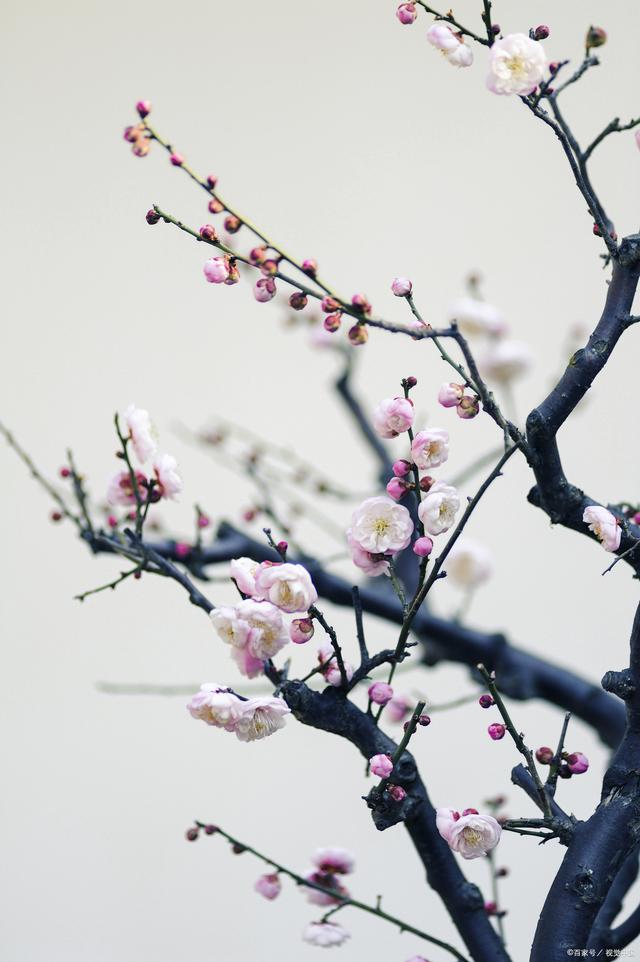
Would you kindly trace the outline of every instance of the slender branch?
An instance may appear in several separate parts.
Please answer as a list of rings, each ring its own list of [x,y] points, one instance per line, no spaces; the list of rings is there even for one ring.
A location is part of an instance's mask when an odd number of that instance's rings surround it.
[[[444,14],[439,12],[422,0],[416,0],[417,4],[429,13],[433,14],[438,20],[442,20],[450,24],[455,27],[457,32],[485,46],[490,45],[491,41],[480,36],[475,33],[461,24],[455,19],[450,11]]]
[[[629,130],[634,128],[640,124],[640,117],[630,120],[628,123],[620,124],[620,118],[616,117],[599,133],[583,152],[583,157],[586,163],[593,152],[610,134]]]

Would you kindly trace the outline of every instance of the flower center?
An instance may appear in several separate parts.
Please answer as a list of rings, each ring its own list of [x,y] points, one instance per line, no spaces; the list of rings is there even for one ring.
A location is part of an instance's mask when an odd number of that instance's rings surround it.
[[[388,530],[390,526],[388,520],[382,517],[375,520],[373,526],[374,530],[377,535],[383,535]]]
[[[481,834],[476,830],[470,827],[463,828],[463,835],[465,839],[470,845],[475,846],[479,844],[481,840]]]
[[[523,58],[519,56],[508,59],[507,65],[509,70],[514,77],[520,77],[526,75],[526,64]]]

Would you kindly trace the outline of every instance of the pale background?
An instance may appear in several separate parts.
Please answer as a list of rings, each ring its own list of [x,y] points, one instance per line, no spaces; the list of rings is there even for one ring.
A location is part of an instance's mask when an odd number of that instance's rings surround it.
[[[606,287],[588,217],[555,137],[516,102],[484,91],[484,50],[470,71],[453,71],[424,40],[428,17],[405,29],[394,18],[394,2],[121,2],[6,2],[3,6],[3,191],[5,332],[0,375],[1,415],[45,470],[55,474],[70,444],[98,496],[113,465],[112,413],[134,400],[152,410],[166,447],[178,456],[187,486],[181,504],[162,513],[169,525],[188,534],[195,499],[216,516],[238,518],[251,489],[176,437],[177,420],[200,428],[217,412],[295,449],[355,488],[371,484],[371,463],[330,391],[336,358],[310,349],[307,334],[285,330],[277,307],[256,305],[247,286],[212,288],[202,278],[203,250],[169,227],[147,228],[143,213],[155,201],[197,227],[206,220],[205,199],[156,147],[144,161],[132,157],[120,134],[140,96],[154,101],[153,122],[201,172],[217,171],[225,197],[300,256],[315,256],[340,291],[366,290],[380,314],[405,317],[388,288],[394,274],[410,275],[425,315],[439,324],[471,269],[483,273],[487,297],[505,310],[515,336],[531,344],[537,367],[517,391],[521,417],[561,368],[569,326],[596,322]],[[117,574],[117,561],[91,558],[67,527],[48,523],[49,502],[10,452],[3,448],[2,819],[2,962],[303,962],[320,951],[300,942],[300,930],[317,914],[295,890],[270,905],[251,891],[261,866],[229,854],[220,839],[186,845],[182,834],[192,817],[210,819],[301,870],[318,844],[347,845],[358,857],[350,888],[362,899],[385,893],[385,906],[437,935],[458,941],[401,828],[377,835],[362,801],[364,767],[349,745],[291,723],[268,742],[247,745],[188,719],[181,698],[114,696],[96,691],[97,680],[187,684],[216,679],[243,685],[209,625],[175,585],[145,579],[79,605],[72,596]],[[593,677],[622,666],[638,589],[623,565],[601,579],[608,557],[592,543],[557,529],[525,502],[528,471],[514,461],[477,514],[472,531],[496,556],[496,575],[475,602],[471,620]],[[549,58],[580,57],[586,27],[601,20],[611,36],[601,66],[565,97],[577,134],[590,139],[611,117],[636,115],[638,11],[624,1],[498,2],[494,14],[506,32],[550,23]],[[584,414],[561,433],[569,477],[603,500],[638,498],[636,364],[640,331],[632,329],[600,379]],[[532,811],[508,786],[513,746],[486,738],[487,715],[472,707],[443,715],[415,743],[435,804],[467,806],[506,789],[512,816]],[[453,432],[452,472],[496,440],[493,425],[435,410],[435,391],[446,374],[432,347],[374,333],[361,359],[358,382],[368,405],[395,391],[401,375],[417,374],[419,408]],[[499,859],[513,870],[503,889],[513,959],[524,960],[544,891],[561,855],[559,848],[508,836]],[[639,154],[631,134],[612,137],[593,161],[594,176],[620,233],[637,229]],[[348,910],[343,921],[354,935],[341,959],[400,962],[419,951],[438,962],[446,955]],[[560,786],[562,804],[586,817],[596,800],[605,753],[577,722],[568,743],[593,757],[590,775]],[[555,741],[561,714],[544,706],[516,705],[516,717],[534,745]],[[471,690],[464,670],[444,669],[403,679],[440,699]],[[479,2],[459,1],[455,13],[479,26]],[[437,608],[450,613],[456,597],[446,585],[438,587]],[[351,620],[344,612],[330,613],[353,649]],[[389,643],[390,629],[370,623],[371,644]],[[468,875],[486,888],[486,865],[473,863]],[[216,601],[232,597],[226,588],[210,587]]]

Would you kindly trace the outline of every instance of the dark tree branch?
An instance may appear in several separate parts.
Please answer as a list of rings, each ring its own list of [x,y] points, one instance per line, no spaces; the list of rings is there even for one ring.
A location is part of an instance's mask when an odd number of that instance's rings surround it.
[[[635,881],[638,875],[638,850],[628,856],[614,880],[598,914],[588,942],[588,948],[597,951],[623,947],[629,941],[620,941],[620,930],[632,919],[633,915],[624,923],[612,930],[612,924],[622,910],[624,898]],[[640,932],[639,928],[631,935],[632,939]]]

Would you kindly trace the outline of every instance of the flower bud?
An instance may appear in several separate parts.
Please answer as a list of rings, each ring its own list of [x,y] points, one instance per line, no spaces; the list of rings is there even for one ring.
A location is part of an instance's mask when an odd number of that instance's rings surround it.
[[[487,693],[480,696],[478,700],[480,706],[484,709],[491,707],[494,703],[494,698],[489,694]]]
[[[321,303],[321,310],[325,313],[331,313],[337,311],[340,307],[340,303],[334,298],[330,296],[323,296]]]
[[[199,529],[204,529],[210,526],[211,522],[210,518],[206,515],[202,513],[198,513],[197,524]]]
[[[426,727],[431,724],[431,717],[426,714],[421,714],[418,719],[418,724],[423,727]]]
[[[317,273],[318,267],[317,261],[312,258],[308,258],[303,261],[301,267],[303,272],[311,277],[315,277]]]
[[[270,301],[276,295],[276,285],[273,279],[269,277],[261,277],[256,283],[254,289],[254,296],[257,301],[263,303]]]
[[[158,223],[161,218],[159,214],[152,208],[147,211],[145,216],[146,222],[150,225],[154,225]]]
[[[550,28],[546,25],[543,24],[536,27],[533,32],[533,39],[537,41],[541,41],[547,39],[550,34]]]
[[[219,214],[225,209],[223,204],[216,198],[212,198],[208,203],[208,209],[210,213],[215,214]]]
[[[301,291],[296,291],[290,295],[289,302],[290,306],[295,310],[303,310],[306,306],[308,302],[307,296]]]
[[[392,498],[397,501],[406,495],[408,491],[412,488],[411,484],[398,477],[394,477],[387,483],[386,488],[387,494]]]
[[[401,786],[393,785],[388,785],[387,789],[392,799],[397,802],[403,801],[406,797],[406,792]]]
[[[277,543],[276,548],[278,552],[281,556],[286,555],[289,546],[288,541],[282,540]]]
[[[218,176],[211,174],[209,174],[206,179],[206,182],[209,188],[212,190],[215,188],[218,182]]]
[[[433,550],[434,545],[432,539],[426,536],[417,539],[413,546],[413,552],[419,557],[428,557]]]
[[[371,701],[379,705],[386,705],[388,701],[390,701],[393,696],[393,690],[392,686],[384,682],[375,682],[368,688],[368,694]]]
[[[420,480],[419,485],[421,490],[425,493],[429,491],[435,482],[435,478],[428,475],[424,475]]]
[[[416,20],[417,14],[415,3],[411,2],[401,3],[396,11],[396,16],[402,25],[410,25]]]
[[[312,620],[308,618],[299,618],[292,621],[290,627],[290,637],[292,642],[296,644],[303,644],[310,640],[314,633],[314,626]]]
[[[456,412],[459,417],[463,419],[470,419],[475,418],[480,412],[479,399],[474,396],[464,395],[460,400],[456,408]]]
[[[354,346],[358,346],[364,344],[368,339],[368,330],[364,324],[357,323],[349,329],[347,337],[350,343]]]
[[[497,911],[497,903],[494,901],[488,901],[484,903],[484,909],[487,915],[492,915],[490,916],[496,915]]]
[[[505,726],[500,723],[494,723],[489,725],[487,730],[489,735],[492,740],[500,740],[504,737],[506,730]]]
[[[142,136],[142,132],[139,125],[133,126],[130,125],[125,128],[123,134],[124,140],[130,143],[134,143]]]
[[[150,140],[145,137],[141,137],[134,142],[132,146],[132,153],[138,157],[144,157],[149,153],[150,147]]]
[[[385,754],[379,754],[374,756],[369,760],[369,764],[371,773],[382,778],[387,778],[393,770],[393,764],[389,755]]]
[[[535,754],[537,761],[541,764],[545,765],[549,765],[553,759],[555,754],[551,748],[546,746],[542,746],[536,750]]]
[[[355,294],[351,299],[351,306],[359,313],[364,315],[371,313],[371,306],[365,295],[361,294]]]
[[[52,511],[50,514],[50,520],[53,522],[59,522],[61,521],[63,516],[61,512],[57,511]]]
[[[194,841],[198,839],[199,835],[199,831],[198,827],[191,827],[185,832],[185,836],[188,841]]]
[[[224,227],[227,232],[231,234],[237,233],[242,225],[242,223],[238,217],[234,215],[228,215],[224,221]]]
[[[342,321],[342,313],[339,311],[335,313],[327,315],[324,320],[323,325],[326,330],[331,333],[335,333],[340,328]]]
[[[560,67],[560,63],[555,61],[550,63],[549,64],[549,71],[552,75],[555,74]]]
[[[405,459],[399,459],[394,463],[392,468],[393,472],[396,477],[403,477],[407,475],[411,469],[411,465],[409,461]]]
[[[147,100],[139,100],[136,105],[136,109],[140,117],[143,119],[151,112],[151,103]]]
[[[226,282],[229,276],[229,263],[227,258],[223,256],[211,258],[204,263],[203,270],[205,277],[208,282],[217,284]]]
[[[64,466],[59,469],[59,476],[64,479],[68,478],[71,474],[71,470],[68,467]]]
[[[260,266],[260,270],[264,276],[273,276],[277,274],[279,265],[278,261],[272,258],[267,258],[262,261]]]
[[[267,250],[266,246],[259,246],[252,249],[249,254],[249,258],[253,264],[259,265],[263,263],[266,258]]]
[[[441,385],[437,398],[439,404],[446,408],[455,407],[459,404],[464,394],[464,386],[453,382],[447,382]]]
[[[567,779],[571,778],[573,773],[570,768],[567,764],[563,762],[560,765],[558,769],[558,775],[562,778]]]
[[[412,288],[412,282],[407,278],[397,277],[392,281],[391,289],[394,295],[398,297],[405,297],[411,294]]]
[[[404,380],[408,389],[414,388],[418,383],[416,376],[410,376],[404,379]]]
[[[587,52],[592,48],[596,48],[605,44],[607,40],[607,33],[603,28],[591,25],[586,34],[585,43]]]
[[[117,518],[113,515],[108,515],[107,519],[107,523],[109,527],[113,529],[113,528],[117,527],[118,523],[118,522]]]
[[[199,233],[201,238],[208,242],[216,242],[218,238],[217,232],[214,226],[209,224],[201,226]]]
[[[566,760],[569,768],[572,774],[581,774],[587,771],[589,767],[589,762],[586,756],[580,752],[576,752],[569,755]]]
[[[499,24],[495,23],[492,26],[491,30],[493,34],[497,36],[501,31],[501,28]]]
[[[174,166],[181,167],[184,163],[184,158],[180,153],[175,152],[170,155],[169,160],[170,158],[170,163]]]
[[[205,825],[204,830],[205,834],[210,835],[211,835],[215,834],[218,830],[217,826],[216,826],[212,824],[209,824]]]

